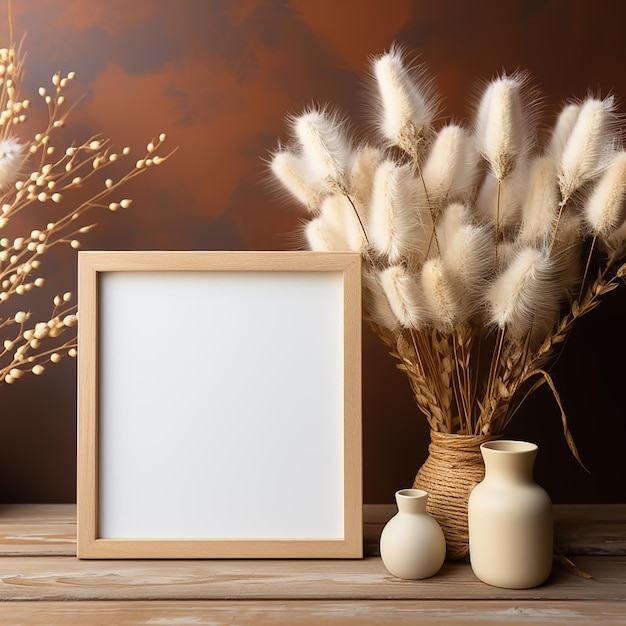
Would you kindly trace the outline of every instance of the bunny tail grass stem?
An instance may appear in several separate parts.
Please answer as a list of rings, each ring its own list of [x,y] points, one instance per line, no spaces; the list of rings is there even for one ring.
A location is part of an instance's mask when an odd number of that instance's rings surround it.
[[[479,428],[477,434],[488,434],[482,432],[486,428],[490,428],[492,420],[489,419],[489,413],[492,409],[491,404],[491,400],[497,371],[502,352],[502,348],[504,343],[505,332],[505,328],[499,328],[495,346],[492,355],[487,382],[485,396],[485,405],[483,408],[482,414],[478,424]]]
[[[455,370],[458,390],[456,394],[458,411],[461,422],[465,421],[465,432],[470,433],[471,400],[468,396],[469,385],[467,377],[468,373],[468,369],[462,365],[466,363],[466,354],[463,342],[459,342],[455,332],[452,336],[453,342],[453,349],[455,357]]]
[[[514,386],[514,390],[512,394],[512,398],[506,410],[495,418],[490,426],[493,432],[502,432],[511,420],[525,400],[535,390],[545,382],[543,379],[537,382],[520,397],[515,393],[526,379],[531,377],[526,374],[533,366],[533,359],[530,353],[529,346],[531,338],[530,330],[525,337],[523,343],[521,350],[523,362],[519,368],[521,374],[519,379]]]
[[[427,335],[423,332],[413,336],[416,343],[422,370],[427,380],[432,381],[433,385],[431,391],[436,398],[439,407],[444,406],[443,399],[445,395],[445,391],[442,387],[442,381],[439,372],[439,366],[434,357],[435,351],[433,348],[433,334]],[[451,427],[451,419],[449,415],[446,421],[440,417],[435,420],[438,425],[437,430],[445,432],[452,432]],[[426,361],[422,360],[425,356]],[[412,335],[415,332],[411,330]],[[428,342],[425,340],[428,336]]]
[[[496,208],[495,223],[494,242],[494,267],[497,267],[498,263],[498,247],[500,232],[500,205],[501,195],[502,181],[498,179],[497,195]]]
[[[549,255],[551,258],[558,232],[560,224],[567,200],[563,199],[559,204],[559,210],[555,224],[552,236],[549,252]]]
[[[588,272],[591,262],[597,239],[597,234],[594,234],[591,244],[582,278],[580,286],[579,294],[577,300],[579,303],[581,300],[583,295],[585,283],[587,278]]]
[[[408,331],[413,349],[415,354],[415,362],[419,369],[420,375],[425,379],[429,379],[429,376],[422,359],[422,355],[431,356],[427,346],[424,341],[419,341],[414,329],[410,328]],[[430,429],[435,431],[440,430],[439,421],[433,416],[431,411],[424,411],[426,417],[429,424]],[[416,383],[411,376],[409,377],[411,386],[415,395],[421,392],[420,391]],[[423,338],[421,334],[419,338]]]
[[[423,362],[421,356],[422,352],[421,348],[418,347],[414,329],[409,329],[409,333],[411,338],[412,345],[416,356],[416,360],[418,364],[422,374],[425,375],[425,370]]]
[[[419,341],[415,331],[412,327],[409,331],[412,342],[413,347],[416,355],[416,359],[422,372],[426,377],[428,370],[425,366],[423,358],[425,357],[427,358],[431,356],[430,352],[427,348],[423,341]],[[431,363],[428,367],[432,367]],[[420,339],[422,336],[420,333]]]
[[[481,404],[475,400],[478,397],[480,380],[480,367],[475,367],[472,373],[468,372],[468,378],[472,376],[471,385],[471,390],[472,406],[478,406]],[[478,341],[475,343],[476,347],[476,353],[474,357],[474,362],[479,362],[482,360],[483,346],[483,341]],[[470,424],[471,430],[468,432],[475,433],[477,429],[475,429],[476,423]],[[474,416],[473,421],[475,422],[477,418]],[[477,416],[481,416],[479,412]]]
[[[431,201],[420,164],[416,161],[417,172],[423,187],[429,211],[431,215],[433,225],[430,236],[427,248],[426,257],[429,257],[432,245],[434,241],[438,254],[440,250],[435,227],[438,217]]]
[[[342,190],[342,192],[350,204],[357,218],[364,236],[366,242],[369,246],[370,242],[363,222],[359,213],[352,199],[346,190]]]

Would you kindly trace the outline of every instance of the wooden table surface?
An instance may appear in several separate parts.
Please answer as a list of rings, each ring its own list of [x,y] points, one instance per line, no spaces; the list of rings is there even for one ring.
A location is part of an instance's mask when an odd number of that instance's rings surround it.
[[[156,626],[205,625],[209,626],[286,624],[291,625],[421,624],[456,625],[501,624],[592,624],[596,626],[626,623],[626,505],[555,505],[555,544],[573,561],[573,568],[556,559],[550,580],[539,588],[525,590],[509,590],[491,587],[475,579],[468,562],[446,562],[438,575],[423,581],[404,581],[389,575],[378,555],[378,538],[385,521],[395,513],[395,505],[365,505],[365,558],[361,560],[269,560],[79,561],[75,556],[75,505],[0,505],[0,624],[20,626],[114,624],[118,626],[142,624]]]

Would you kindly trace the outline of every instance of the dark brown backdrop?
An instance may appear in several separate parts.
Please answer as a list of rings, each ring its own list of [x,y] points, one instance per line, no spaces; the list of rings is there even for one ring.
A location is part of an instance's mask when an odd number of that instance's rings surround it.
[[[24,91],[32,98],[57,70],[78,72],[73,94],[87,94],[70,119],[68,135],[80,137],[92,132],[103,132],[118,147],[129,144],[137,153],[154,134],[165,131],[178,151],[169,163],[127,188],[134,207],[125,213],[97,215],[98,228],[82,242],[87,249],[289,249],[300,215],[273,193],[268,185],[264,160],[285,134],[284,117],[312,102],[332,103],[361,123],[368,120],[364,81],[369,55],[382,52],[396,41],[420,56],[436,80],[448,116],[464,119],[477,85],[503,70],[528,69],[545,97],[546,121],[564,99],[588,93],[626,95],[626,48],[622,42],[626,11],[621,1],[545,0],[437,0],[179,0],[12,0],[15,36],[26,33],[27,65]],[[557,408],[547,392],[541,391],[526,404],[508,434],[536,441],[541,448],[536,475],[557,502],[625,502],[623,445],[626,440],[626,408],[624,400],[626,289],[621,289],[576,328],[554,372],[575,438],[591,475],[578,468],[563,440]],[[75,367],[68,362],[51,369],[41,378],[30,377],[0,388],[0,502],[66,502],[75,498]],[[364,501],[392,502],[394,490],[407,486],[425,457],[428,438],[425,420],[415,411],[408,384],[367,328],[364,333]],[[47,257],[47,281],[61,291],[75,288],[75,252],[61,251]],[[7,22],[0,18],[0,46],[9,44]],[[32,109],[33,122],[42,113]]]

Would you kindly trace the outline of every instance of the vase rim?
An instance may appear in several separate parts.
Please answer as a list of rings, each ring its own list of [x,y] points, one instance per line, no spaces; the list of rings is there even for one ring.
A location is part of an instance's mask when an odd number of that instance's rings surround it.
[[[396,497],[415,499],[423,498],[428,496],[427,492],[423,490],[414,488],[405,488],[407,489],[402,489],[396,492]]]
[[[498,453],[517,453],[534,452],[538,450],[537,444],[527,441],[507,439],[509,440],[495,440],[481,444],[481,449],[486,449]]]

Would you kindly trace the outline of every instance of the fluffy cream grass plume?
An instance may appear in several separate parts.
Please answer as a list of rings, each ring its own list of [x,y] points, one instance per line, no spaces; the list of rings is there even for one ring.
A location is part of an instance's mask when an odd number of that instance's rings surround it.
[[[571,214],[567,219],[561,220],[552,250],[551,256],[555,264],[555,280],[560,280],[562,300],[566,298],[571,292],[580,287],[582,260],[582,255],[585,243],[581,235],[584,231],[583,218],[578,214]]]
[[[387,53],[373,59],[373,73],[377,84],[380,101],[380,128],[383,135],[391,144],[399,147],[416,160],[418,156],[420,142],[431,133],[431,128],[437,112],[437,103],[421,70],[410,71],[405,65],[401,50],[395,46]]]
[[[379,276],[377,272],[367,270],[363,272],[363,305],[365,310],[369,315],[375,324],[389,330],[394,331],[399,327],[399,321],[393,311],[379,279]]]
[[[414,276],[410,274],[404,266],[398,265],[393,265],[381,271],[380,276],[380,283],[392,310],[400,325],[407,328],[418,329],[426,323],[426,312],[422,304],[422,294],[419,286]]]
[[[361,252],[365,249],[367,242],[363,228],[352,204],[346,196],[336,194],[334,195],[326,196],[321,205],[320,214],[305,224],[304,233],[310,248],[317,251],[354,251]]]
[[[609,260],[609,264],[622,257],[626,248],[626,222],[624,222],[603,242],[606,247],[610,257]]]
[[[342,237],[345,243],[344,250],[357,251],[363,251],[368,243],[362,226],[365,222],[364,215],[359,218],[354,207],[348,198],[344,195],[332,195],[325,198],[321,206],[321,215],[335,232]]]
[[[528,174],[527,186],[522,206],[521,219],[521,226],[519,234],[519,241],[525,244],[533,244],[540,245],[551,240],[559,210],[559,200],[556,171],[554,161],[551,157],[536,157],[530,164]]]
[[[441,129],[435,139],[422,169],[422,176],[428,199],[432,206],[439,207],[449,198],[461,197],[470,193],[476,184],[480,168],[480,162],[473,138],[460,125],[450,124]]]
[[[461,292],[459,299],[463,309],[462,317],[469,317],[475,311],[480,297],[493,268],[494,251],[493,236],[491,229],[471,223],[471,214],[467,206],[460,203],[453,203],[447,207],[437,227],[441,258],[445,271],[458,285]]]
[[[499,181],[494,172],[488,171],[482,182],[475,201],[475,214],[482,223],[495,225],[500,232],[504,229],[516,227],[520,222],[523,193],[527,183],[527,164],[520,164],[505,180]]]
[[[624,222],[626,207],[626,152],[618,151],[613,155],[607,168],[598,180],[584,207],[585,222],[593,234],[601,239],[606,239]]]
[[[356,149],[352,156],[348,182],[349,193],[362,218],[365,212],[365,207],[369,206],[372,190],[374,175],[377,167],[384,159],[384,154],[379,148],[365,144]]]
[[[502,181],[515,169],[518,159],[529,149],[529,111],[526,111],[522,99],[521,91],[527,81],[521,73],[510,76],[505,75],[490,82],[480,101],[476,119],[476,136],[479,150],[491,167],[497,180]]]
[[[347,244],[342,232],[337,230],[322,214],[310,220],[304,225],[304,234],[310,249],[319,252],[332,252],[345,251],[347,248]]]
[[[304,235],[310,248],[319,252],[339,252],[347,250],[362,251],[366,243],[359,221],[349,200],[344,196],[335,194],[331,196],[326,196],[322,203],[319,215],[306,223],[304,227]]]
[[[20,171],[24,150],[17,140],[10,138],[0,140],[0,190],[5,189],[16,180],[19,175]]]
[[[555,270],[555,264],[548,250],[529,247],[521,248],[509,266],[497,278],[487,290],[486,298],[492,323],[508,333],[510,339],[522,339],[531,329],[535,318],[542,318],[545,309],[553,310],[552,302],[561,295],[559,275]]]
[[[545,155],[554,161],[555,166],[560,163],[566,143],[573,129],[579,114],[581,106],[579,103],[569,103],[563,107],[553,128]]]
[[[429,317],[432,323],[436,328],[445,332],[451,332],[456,322],[462,321],[461,296],[453,281],[448,277],[442,258],[434,257],[425,262],[421,270],[421,286]]]
[[[294,135],[299,142],[308,168],[312,175],[313,179],[319,181],[321,185],[331,190],[346,189],[346,177],[351,155],[351,146],[346,133],[346,121],[340,119],[338,115],[323,109],[310,108],[292,121]]]
[[[471,222],[472,218],[472,214],[470,209],[465,203],[459,202],[453,202],[447,206],[440,216],[437,226],[437,236],[441,243],[442,252],[451,245],[454,238],[458,230],[465,225]]]
[[[390,263],[396,263],[415,249],[416,241],[421,239],[419,231],[420,221],[416,203],[415,187],[412,183],[413,171],[409,164],[399,165],[390,159],[386,159],[377,168],[374,177],[368,225],[370,241],[377,252],[387,257]]]
[[[308,170],[306,161],[298,155],[286,150],[279,150],[273,154],[270,164],[271,171],[275,177],[294,198],[307,208],[309,212],[313,213],[317,212],[318,208],[319,199],[323,192],[321,186],[312,177]]]
[[[571,132],[564,146],[558,172],[559,185],[562,197],[562,204],[566,203],[575,191],[602,171],[612,148],[611,135],[615,131],[616,121],[614,98],[609,97],[602,100],[594,98],[588,98],[583,102]]]

